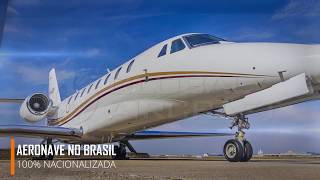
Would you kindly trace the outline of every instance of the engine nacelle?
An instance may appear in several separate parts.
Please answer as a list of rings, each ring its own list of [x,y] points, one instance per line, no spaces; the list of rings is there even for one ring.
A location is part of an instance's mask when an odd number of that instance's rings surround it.
[[[44,118],[45,118],[48,113],[50,108],[51,108],[52,104],[49,98],[45,95],[40,93],[37,93],[27,97],[22,104],[20,108],[20,116],[27,121],[33,123],[39,121]]]

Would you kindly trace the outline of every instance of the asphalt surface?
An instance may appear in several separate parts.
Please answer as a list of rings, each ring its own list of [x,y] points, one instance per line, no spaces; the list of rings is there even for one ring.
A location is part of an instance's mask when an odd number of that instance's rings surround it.
[[[9,161],[0,161],[0,179],[34,179],[32,180],[52,179],[56,180],[61,179],[76,179],[74,180],[83,179],[167,179],[210,179],[227,180],[231,179],[258,180],[262,179],[275,180],[281,179],[300,180],[320,180],[320,159],[300,159],[298,160],[259,160],[242,163],[231,163],[224,161],[182,160],[134,160],[114,161],[116,167],[93,168],[42,168],[16,168],[15,176],[11,177],[9,173],[10,164]],[[86,163],[93,162],[93,160],[80,160]]]

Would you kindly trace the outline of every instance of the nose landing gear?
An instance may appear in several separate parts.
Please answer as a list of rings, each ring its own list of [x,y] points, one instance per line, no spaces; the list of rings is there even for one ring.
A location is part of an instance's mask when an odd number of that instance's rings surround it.
[[[242,129],[249,129],[250,125],[247,118],[244,115],[240,114],[242,115],[237,115],[234,119],[230,128],[232,129],[234,127],[238,127],[238,132],[236,132],[235,139],[231,139],[226,142],[223,149],[224,155],[227,160],[231,162],[245,162],[250,160],[252,156],[253,152],[252,146],[251,146],[250,142],[245,139],[245,133]]]

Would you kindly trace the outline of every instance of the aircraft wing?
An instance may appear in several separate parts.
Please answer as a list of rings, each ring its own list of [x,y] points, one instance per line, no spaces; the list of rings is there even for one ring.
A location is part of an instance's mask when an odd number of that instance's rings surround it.
[[[214,133],[196,132],[183,132],[165,131],[151,131],[145,130],[147,131],[139,131],[131,135],[126,136],[125,139],[128,140],[136,140],[155,139],[160,139],[175,138],[194,137],[201,137],[220,136],[232,136],[235,134],[231,133]]]
[[[296,98],[294,98],[284,101],[270,105],[261,107],[259,108],[254,109],[243,112],[244,115],[254,114],[257,113],[271,110],[279,108],[284,107],[301,103],[309,101],[319,100],[320,99],[320,95],[318,93],[314,93],[316,94],[307,95]]]
[[[83,134],[81,129],[69,128],[62,127],[48,126],[27,125],[0,125],[0,137],[3,136],[8,136],[12,135],[16,136],[33,137],[40,137],[47,138],[49,137],[61,139],[74,139],[81,138],[82,134]]]
[[[314,88],[319,88],[312,85],[310,78],[304,73],[302,73],[289,79],[278,83],[270,87],[260,91],[247,95],[240,99],[229,102],[223,105],[224,116],[233,116],[239,114],[247,115],[260,112],[278,108],[295,104],[320,98],[319,90]]]

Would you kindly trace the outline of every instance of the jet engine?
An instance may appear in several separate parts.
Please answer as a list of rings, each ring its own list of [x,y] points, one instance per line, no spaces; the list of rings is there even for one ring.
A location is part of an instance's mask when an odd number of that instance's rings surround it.
[[[39,93],[37,93],[27,97],[22,104],[20,108],[20,116],[25,120],[32,123],[39,121],[44,118],[45,118],[49,111],[52,105],[51,101],[46,95]]]

